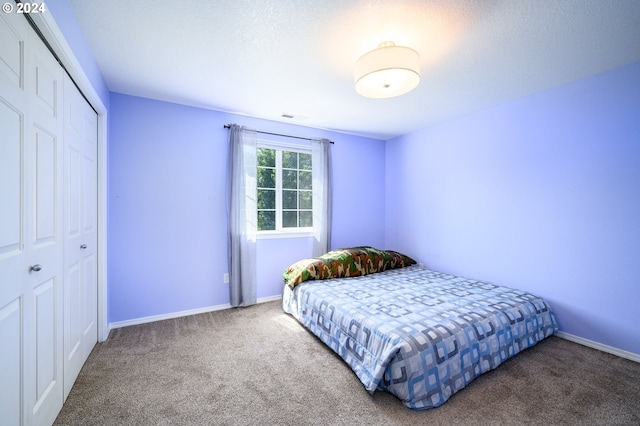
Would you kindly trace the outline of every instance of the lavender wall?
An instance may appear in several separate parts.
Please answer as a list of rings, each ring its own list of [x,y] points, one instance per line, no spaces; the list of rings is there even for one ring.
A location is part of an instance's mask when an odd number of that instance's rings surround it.
[[[640,299],[640,63],[638,63],[388,141],[386,145],[386,243],[414,256],[431,268],[529,290],[547,298],[555,310],[562,331],[640,355],[640,317],[638,306]]]
[[[68,0],[47,0],[46,5],[47,12],[51,13],[66,40],[91,83],[107,109],[109,108],[110,93],[86,40],[70,4]]]
[[[108,223],[109,322],[115,322],[227,304],[229,300],[228,285],[223,283],[223,275],[227,270],[226,210],[225,189],[227,150],[227,131],[222,125],[232,122],[268,131],[315,137],[326,137],[336,142],[332,147],[335,185],[333,247],[366,244],[382,247],[384,243],[384,196],[368,182],[384,182],[384,142],[375,140],[262,120],[112,93],[110,117]],[[281,275],[285,267],[302,257],[312,256],[309,238],[258,240],[258,298],[281,295]]]

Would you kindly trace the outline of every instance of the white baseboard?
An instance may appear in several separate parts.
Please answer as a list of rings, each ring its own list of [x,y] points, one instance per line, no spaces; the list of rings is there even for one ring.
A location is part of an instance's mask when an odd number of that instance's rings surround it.
[[[557,331],[554,335],[563,339],[567,340],[608,353],[624,358],[640,363],[640,355],[596,342],[588,339],[582,338],[565,332]]]
[[[232,308],[230,304],[222,304],[213,306],[171,313],[133,319],[119,322],[109,323],[107,334],[113,329],[129,326],[176,318],[210,312]],[[553,334],[560,338],[605,352],[640,363],[640,355],[627,351],[593,341],[560,331]],[[277,295],[257,299],[257,303],[263,303],[281,300],[282,296]]]
[[[145,317],[122,321],[110,323],[109,324],[107,335],[111,330],[123,327],[148,323],[158,321],[177,318],[187,316],[216,311],[232,308],[230,304],[222,304],[213,306],[164,314]],[[283,298],[279,295],[277,296],[272,296],[257,299],[257,304],[280,300]]]

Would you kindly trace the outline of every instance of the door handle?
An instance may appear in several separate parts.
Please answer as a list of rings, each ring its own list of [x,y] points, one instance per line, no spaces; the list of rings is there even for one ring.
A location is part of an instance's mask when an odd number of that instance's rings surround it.
[[[36,264],[30,267],[30,271],[37,272],[39,272],[42,268],[42,266],[40,264]]]
[[[87,248],[87,245],[85,244],[83,244],[79,247],[84,250],[85,249]]]

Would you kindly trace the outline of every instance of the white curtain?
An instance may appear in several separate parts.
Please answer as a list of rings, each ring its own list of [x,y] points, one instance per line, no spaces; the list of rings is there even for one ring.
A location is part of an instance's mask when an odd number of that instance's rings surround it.
[[[331,162],[330,141],[326,139],[312,140],[312,149],[313,209],[313,231],[314,235],[313,256],[317,257],[329,251],[331,246],[332,198],[332,171]]]
[[[256,236],[257,216],[256,163],[257,143],[256,132],[232,123],[229,129],[227,184],[228,255],[229,269],[230,291],[230,303],[232,307],[247,306],[257,303],[256,279]]]

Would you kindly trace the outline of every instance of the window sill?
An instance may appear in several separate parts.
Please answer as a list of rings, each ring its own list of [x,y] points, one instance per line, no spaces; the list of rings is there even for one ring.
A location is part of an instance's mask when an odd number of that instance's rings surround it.
[[[256,233],[256,239],[260,240],[263,239],[280,239],[303,238],[313,238],[313,231],[261,231]]]

